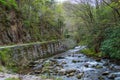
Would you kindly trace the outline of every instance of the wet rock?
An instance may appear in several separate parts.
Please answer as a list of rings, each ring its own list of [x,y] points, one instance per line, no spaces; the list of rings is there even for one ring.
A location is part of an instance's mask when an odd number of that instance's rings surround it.
[[[68,56],[70,57],[72,55],[69,54]]]
[[[40,71],[34,71],[35,74],[40,74],[42,72]]]
[[[61,64],[68,64],[64,61],[63,60]]]
[[[73,76],[74,76],[74,72],[73,72],[68,75]]]
[[[77,63],[77,60],[72,60],[72,63]]]
[[[77,69],[70,69],[66,70],[66,73],[69,74],[74,72],[75,74],[76,70]]]
[[[53,59],[50,59],[50,61],[57,64],[57,60]]]
[[[110,65],[109,63],[109,67],[111,70],[115,70],[115,67],[114,66],[116,65],[112,64]]]
[[[103,75],[109,75],[111,73],[108,71],[106,71],[101,74]]]
[[[111,79],[113,79],[117,77],[120,77],[120,72],[117,72],[109,74],[108,78]]]
[[[101,58],[97,58],[96,61],[99,62],[101,61]]]
[[[31,68],[36,67],[36,65],[27,65]]]
[[[80,70],[76,70],[75,74],[79,74],[80,72]]]
[[[54,70],[61,70],[62,68],[57,66],[57,67],[54,68]]]
[[[58,71],[59,75],[66,75],[66,70],[64,69],[62,69]]]
[[[37,64],[36,62],[31,62],[28,64],[29,67],[33,67],[31,66],[35,67],[33,66]]]
[[[52,70],[53,68],[53,66],[50,66],[47,68]]]
[[[85,67],[89,67],[89,64],[87,63],[84,64]]]
[[[93,68],[87,68],[82,71],[87,72],[95,72],[97,70]]]
[[[79,59],[81,56],[78,56]]]
[[[39,64],[41,62],[38,60],[33,62],[36,64]]]
[[[74,76],[74,75],[73,71],[72,73],[65,75],[68,77]]]
[[[113,80],[120,80],[120,77],[117,77]]]
[[[63,68],[63,64],[59,63],[61,64],[56,64],[56,68],[57,67]]]
[[[107,77],[110,79],[114,79],[116,76],[113,74],[111,74]]]
[[[103,76],[99,76],[98,79],[101,80],[105,80]]]
[[[76,63],[76,60],[72,60],[72,63]]]
[[[120,66],[115,66],[113,67],[117,70],[120,70]]]
[[[102,68],[104,67],[100,65],[96,65],[95,68],[98,69]]]
[[[44,68],[43,67],[42,63],[41,65],[34,66],[33,70],[40,69]]]
[[[103,64],[96,62],[88,62],[89,66],[90,67],[98,69],[103,68]]]
[[[109,66],[109,63],[107,62],[102,65],[104,66]]]
[[[81,79],[84,74],[85,73],[79,73],[76,77],[79,79]]]
[[[52,66],[54,64],[52,62],[48,60],[49,61],[46,61],[43,65],[43,67]]]
[[[34,65],[42,63],[44,60],[45,59],[39,59],[41,60],[33,61],[29,62],[29,65]]]
[[[54,57],[54,59],[65,59],[65,57],[60,57],[62,56],[58,57]]]

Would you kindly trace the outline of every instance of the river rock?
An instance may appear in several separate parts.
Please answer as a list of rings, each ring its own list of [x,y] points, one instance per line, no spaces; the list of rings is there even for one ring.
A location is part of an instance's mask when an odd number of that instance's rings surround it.
[[[108,78],[111,79],[113,79],[117,77],[120,77],[120,72],[117,72],[109,74]]]
[[[34,65],[38,64],[37,63],[33,61],[29,63],[28,66],[31,67],[33,66],[34,68]]]
[[[43,62],[44,60],[45,59],[41,59],[33,62],[37,64],[38,64]]]
[[[63,60],[61,64],[68,64],[64,61]]]
[[[57,66],[57,67],[54,68],[54,70],[61,70],[62,68]]]
[[[76,60],[72,60],[72,63],[76,63]]]
[[[74,75],[73,71],[72,73],[65,75],[68,77],[74,76]]]
[[[79,79],[81,79],[84,74],[85,73],[79,73],[76,77]]]
[[[58,71],[59,75],[65,75],[66,74],[66,70],[64,69],[62,69]]]
[[[115,66],[113,67],[117,70],[120,70],[120,66]]]
[[[72,63],[77,63],[77,60],[72,60]]]
[[[89,67],[89,63],[85,63],[84,65],[85,67]]]
[[[31,64],[27,65],[31,68],[36,67],[36,65],[29,65]]]
[[[98,69],[102,68],[104,67],[100,65],[96,65],[95,68]]]
[[[54,57],[54,59],[64,59],[66,58],[61,56],[59,57]]]
[[[41,65],[34,66],[33,70],[40,69],[44,68],[43,67],[43,64],[39,64]]]
[[[66,70],[66,73],[69,74],[74,72],[75,74],[76,70],[77,69],[70,69]]]
[[[53,59],[50,59],[50,61],[56,64],[57,64],[57,60]]]
[[[60,64],[56,64],[57,67],[63,68],[63,66],[60,62]]]
[[[109,64],[110,63],[106,62],[102,65],[105,66],[109,66]]]
[[[98,79],[101,80],[105,80],[103,76],[99,76]]]
[[[73,76],[74,76],[74,72],[73,72],[68,75]]]
[[[96,61],[99,62],[101,61],[101,58],[97,58]]]
[[[42,72],[40,71],[34,71],[35,74],[40,74]]]
[[[101,74],[103,75],[109,75],[110,72],[108,71],[106,71]]]
[[[34,65],[42,63],[44,60],[45,59],[39,59],[41,60],[33,61],[29,62],[29,65]]]

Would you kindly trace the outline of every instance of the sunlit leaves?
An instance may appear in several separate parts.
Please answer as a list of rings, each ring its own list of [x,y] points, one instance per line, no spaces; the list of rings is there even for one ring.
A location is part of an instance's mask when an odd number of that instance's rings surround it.
[[[0,3],[3,5],[8,7],[9,8],[15,8],[16,10],[17,6],[16,1],[14,0],[0,0]]]

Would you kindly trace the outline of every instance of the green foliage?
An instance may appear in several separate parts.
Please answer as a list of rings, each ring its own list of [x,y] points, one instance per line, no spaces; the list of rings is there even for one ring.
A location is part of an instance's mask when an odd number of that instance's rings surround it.
[[[6,78],[8,79],[4,79],[7,80],[21,80],[18,78]]]
[[[80,52],[90,56],[93,55],[91,56],[95,55],[95,52],[93,50],[89,49],[84,49],[80,51]]]
[[[6,49],[8,48],[1,50],[0,51],[0,58],[1,62],[6,63],[7,66],[9,64],[10,56],[10,49]]]
[[[60,6],[54,3],[56,2],[53,0],[28,0],[30,1],[24,0],[26,1],[21,1],[21,3],[19,3],[23,6],[20,7],[20,11],[21,10],[24,17],[24,21],[23,19],[24,24],[23,25],[25,29],[26,27],[27,31],[29,31],[31,34],[31,38],[37,41],[40,40],[40,41],[44,40],[53,39],[61,38],[61,29],[64,24],[63,22],[64,20],[60,13],[58,12],[62,11]]]
[[[94,50],[93,49],[89,49],[87,48],[80,51],[80,52],[85,54],[89,56],[96,57],[102,57],[104,55],[100,52],[96,54]]]
[[[18,67],[16,66],[15,65],[14,61],[11,56],[12,54],[12,53],[11,49],[7,48],[0,50],[0,60],[1,64],[9,69],[10,69],[14,72],[17,72],[18,71]]]
[[[15,8],[16,10],[17,6],[16,1],[14,0],[0,0],[0,4],[1,4],[11,9],[11,8]]]
[[[102,43],[101,48],[101,49],[104,54],[105,55],[106,55],[112,58],[120,59],[120,27],[115,28],[117,27],[113,28],[109,28],[106,30],[105,39]]]
[[[0,67],[0,72],[2,72],[3,71],[3,67],[1,65]]]

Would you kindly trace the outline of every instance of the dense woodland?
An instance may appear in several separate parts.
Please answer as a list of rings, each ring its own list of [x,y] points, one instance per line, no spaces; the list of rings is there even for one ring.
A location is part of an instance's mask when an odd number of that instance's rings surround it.
[[[93,55],[97,55],[101,57],[105,57],[117,59],[120,59],[120,0],[75,0],[67,1],[60,3],[58,3],[54,0],[0,0],[0,45],[9,45],[25,43],[38,42],[48,41],[53,40],[68,39],[72,39],[76,41],[78,46],[79,45],[85,45],[90,49],[83,52],[91,53]]]
[[[42,75],[46,75],[48,79],[52,77],[50,80],[114,80],[120,80],[120,61],[119,63],[120,57],[120,0],[0,0],[0,80],[3,78],[7,78],[4,80],[41,80]],[[42,80],[48,80],[47,78]],[[59,77],[62,78],[63,79],[59,79]],[[13,76],[11,79],[11,75]]]
[[[99,55],[100,54],[101,54],[107,57],[115,58],[120,59],[120,0],[72,0],[70,3],[69,1],[64,3],[64,8],[66,12],[68,20],[70,18],[74,25],[72,26],[77,27],[77,28],[72,36],[79,44],[88,45],[88,46],[91,50],[85,51],[88,52],[94,52]],[[66,32],[68,35],[70,34],[69,31],[66,30]]]

